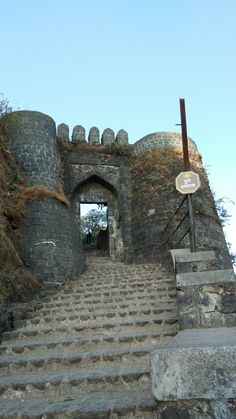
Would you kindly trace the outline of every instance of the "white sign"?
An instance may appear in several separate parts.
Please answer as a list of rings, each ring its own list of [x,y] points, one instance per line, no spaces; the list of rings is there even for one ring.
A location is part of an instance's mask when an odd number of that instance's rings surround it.
[[[180,193],[184,194],[193,193],[197,191],[200,188],[201,184],[200,179],[198,174],[192,171],[185,171],[187,172],[182,172],[177,176],[175,181],[176,183],[176,188]]]

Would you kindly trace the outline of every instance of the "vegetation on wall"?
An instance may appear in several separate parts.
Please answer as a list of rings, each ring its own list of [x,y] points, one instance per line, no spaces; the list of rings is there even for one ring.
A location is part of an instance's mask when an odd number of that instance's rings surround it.
[[[80,154],[95,153],[105,154],[109,155],[118,156],[130,156],[132,152],[132,145],[121,144],[114,142],[110,144],[93,144],[85,142],[77,142],[61,141],[60,139],[59,143],[62,148],[62,149],[70,151],[79,152]]]
[[[183,171],[183,164],[182,149],[172,149],[155,149],[136,154],[137,155],[132,156],[131,174],[134,179],[139,179],[139,182],[134,182],[133,189],[133,194],[142,200],[145,193],[145,200],[149,200],[151,202],[153,199],[153,195],[168,191],[170,197],[172,194],[174,199],[177,199],[176,206],[176,210],[178,205],[178,196],[181,202],[181,197],[176,190],[175,185],[175,179],[178,174]],[[199,215],[207,215],[216,218],[216,212],[213,198],[208,188],[202,188],[195,195],[193,204],[195,213]],[[197,152],[190,153],[191,169],[199,174],[204,187],[208,182],[206,174],[202,164],[201,155]]]
[[[3,93],[0,93],[0,118],[7,114],[8,113],[12,112],[12,108],[13,107],[9,106],[9,102],[7,98],[6,99]]]

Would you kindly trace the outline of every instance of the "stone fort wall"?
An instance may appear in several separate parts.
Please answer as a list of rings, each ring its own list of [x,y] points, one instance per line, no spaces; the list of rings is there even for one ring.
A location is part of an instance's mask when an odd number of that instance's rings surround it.
[[[166,246],[162,245],[163,241],[162,232],[166,224],[182,197],[175,189],[174,178],[182,171],[181,136],[177,133],[160,132],[147,135],[132,145],[128,145],[128,134],[122,129],[116,134],[109,127],[100,135],[98,128],[92,127],[86,140],[85,130],[80,124],[73,129],[71,141],[69,137],[69,127],[65,124],[60,124],[57,129],[53,120],[40,112],[20,111],[9,114],[5,122],[9,148],[14,155],[22,172],[26,177],[30,186],[40,185],[65,194],[70,202],[70,208],[53,198],[43,197],[28,204],[21,228],[24,239],[20,252],[25,264],[37,275],[46,281],[56,281],[60,282],[78,275],[83,270],[84,260],[78,221],[78,208],[80,202],[108,202],[109,213],[110,254],[113,259],[120,259],[127,262],[149,260],[163,260],[167,253]],[[198,250],[215,250],[218,256],[219,267],[229,267],[230,262],[224,236],[217,214],[207,178],[195,143],[189,138],[192,169],[200,174],[202,187],[194,196],[195,205],[197,244]],[[190,246],[186,238],[183,246]],[[168,246],[172,247],[175,243],[170,242]]]

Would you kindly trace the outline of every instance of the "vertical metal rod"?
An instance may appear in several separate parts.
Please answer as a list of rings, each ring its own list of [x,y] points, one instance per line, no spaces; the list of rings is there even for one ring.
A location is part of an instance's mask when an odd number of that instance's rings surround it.
[[[180,105],[181,123],[182,133],[183,153],[184,171],[189,171],[190,169],[189,155],[188,146],[187,127],[186,120],[185,101],[184,99],[180,99]]]
[[[180,99],[180,109],[181,119],[182,135],[183,151],[183,155],[184,171],[189,171],[190,169],[189,153],[188,148],[187,126],[186,121],[185,101],[182,97],[182,99]],[[188,194],[188,204],[189,214],[190,236],[190,242],[191,252],[196,252],[196,244],[195,229],[193,213],[192,200],[191,194]]]

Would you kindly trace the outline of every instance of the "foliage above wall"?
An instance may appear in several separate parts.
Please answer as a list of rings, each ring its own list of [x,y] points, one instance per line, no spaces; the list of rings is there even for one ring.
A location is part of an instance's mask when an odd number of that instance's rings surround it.
[[[135,154],[132,156],[131,173],[132,178],[135,179],[139,178],[143,182],[134,182],[133,193],[142,200],[145,198],[146,202],[153,200],[153,195],[168,192],[169,197],[173,196],[173,199],[177,200],[176,205],[176,209],[182,197],[176,190],[175,185],[175,179],[178,174],[183,171],[183,161],[182,150],[177,148],[168,148],[164,149],[158,149],[146,150],[141,153]],[[210,192],[207,176],[202,164],[202,159],[200,153],[196,152],[192,152],[190,155],[191,169],[200,175],[202,186],[198,192],[194,196],[194,210],[197,215],[208,215],[212,217],[217,218],[213,197]],[[141,183],[143,187],[140,187]]]
[[[65,150],[71,150],[69,151],[79,152],[80,154],[95,153],[105,154],[119,156],[130,156],[132,152],[132,145],[119,144],[115,142],[114,142],[110,144],[103,145],[105,144],[94,144],[83,142],[77,142],[59,141],[60,146]]]

